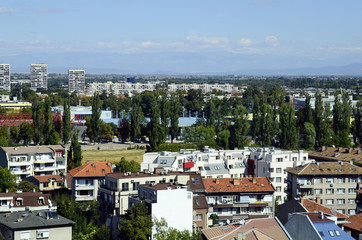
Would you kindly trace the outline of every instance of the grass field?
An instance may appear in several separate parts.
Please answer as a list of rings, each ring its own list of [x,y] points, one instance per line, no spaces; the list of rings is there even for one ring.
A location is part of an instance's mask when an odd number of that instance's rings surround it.
[[[143,156],[145,150],[135,150],[137,149],[128,150],[124,149],[126,150],[83,150],[82,152],[83,158],[82,163],[84,163],[89,160],[94,162],[103,161],[118,162],[122,157],[126,157],[124,158],[129,161],[134,160],[140,163],[142,162]]]

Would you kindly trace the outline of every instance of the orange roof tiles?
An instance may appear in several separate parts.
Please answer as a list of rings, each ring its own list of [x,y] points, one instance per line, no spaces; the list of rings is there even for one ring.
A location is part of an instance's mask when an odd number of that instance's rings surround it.
[[[346,219],[346,221],[348,221],[351,223],[344,224],[344,226],[349,228],[352,229],[359,231],[361,231],[362,225],[362,213],[358,213],[360,214],[354,215]]]
[[[270,192],[270,191],[274,192],[274,188],[266,177],[259,177],[255,178],[241,178],[237,179],[231,178],[219,178],[215,179],[215,178],[202,179],[205,187],[206,192],[266,192]]]
[[[68,171],[72,176],[73,177],[103,177],[107,174],[113,172],[112,167],[110,162],[88,162],[88,163],[79,167],[78,167]]]
[[[61,176],[59,175],[44,175],[42,176],[33,176],[40,184],[40,182],[44,183],[48,183],[50,182],[49,179],[53,179],[58,182],[63,180]]]
[[[338,212],[334,212],[337,214],[332,213],[330,209],[319,204],[308,199],[301,199],[301,203],[305,209],[309,212],[322,211],[320,212],[326,213],[331,215],[336,216],[339,218],[346,218],[349,216],[340,213]]]

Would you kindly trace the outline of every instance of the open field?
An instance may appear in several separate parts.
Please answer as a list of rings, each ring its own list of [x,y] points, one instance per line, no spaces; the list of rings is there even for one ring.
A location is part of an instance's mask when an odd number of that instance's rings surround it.
[[[130,150],[124,149],[122,150],[83,150],[82,152],[83,158],[82,163],[84,163],[89,160],[92,161],[98,162],[99,161],[103,161],[118,162],[122,157],[126,157],[124,158],[129,161],[134,160],[140,163],[142,162],[143,155],[145,152],[145,150],[138,150],[134,149]]]

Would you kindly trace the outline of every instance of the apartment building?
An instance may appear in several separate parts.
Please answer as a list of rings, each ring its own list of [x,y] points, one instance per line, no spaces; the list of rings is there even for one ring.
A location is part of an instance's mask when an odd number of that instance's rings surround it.
[[[52,175],[57,175],[61,173],[65,173],[67,168],[66,151],[64,146],[58,145],[50,145],[46,146],[35,146],[13,147],[0,147],[0,165],[1,167],[10,169],[12,173],[16,176],[16,181],[18,182],[26,178],[31,176]]]
[[[217,84],[219,83],[211,84],[205,83],[201,84],[193,83],[187,83],[179,84],[171,83],[169,84],[168,85],[168,91],[171,92],[177,92],[175,91],[180,90],[187,91],[193,89],[201,89],[201,90],[203,94],[211,92],[214,90],[219,91],[221,91],[225,93],[231,93],[238,90],[238,88],[231,84],[225,83],[227,84]]]
[[[245,219],[274,217],[274,199],[273,195],[275,190],[268,178],[257,178],[230,178],[216,179],[214,178],[202,179],[205,187],[205,194],[208,204],[213,208],[209,215],[214,214],[218,215],[220,223],[237,222],[243,221]]]
[[[85,70],[83,69],[69,69],[68,72],[68,88],[70,93],[75,92],[80,93],[84,93],[85,91]]]
[[[144,184],[139,186],[138,191],[138,197],[130,198],[130,205],[133,205],[140,201],[144,201],[148,207],[153,218],[160,220],[163,218],[167,221],[168,226],[176,229],[180,231],[187,230],[192,233],[193,215],[193,196],[192,192],[187,189],[187,186],[178,184],[162,183],[158,183],[156,184]],[[152,232],[155,233],[156,231],[155,227],[153,227]]]
[[[35,176],[31,176],[25,179],[23,180],[25,180],[32,183],[38,187],[40,192],[47,192],[57,190],[64,188],[66,188],[70,189],[71,187],[71,176],[70,174],[64,175],[65,174],[62,174],[58,175],[51,175]]]
[[[76,201],[80,201],[80,202],[97,200],[98,194],[98,189],[105,181],[105,175],[113,172],[112,166],[110,162],[88,162],[88,163],[79,167],[69,170],[69,173],[72,177],[72,198]]]
[[[264,177],[268,177],[276,190],[275,197],[279,204],[283,203],[287,197],[287,174],[285,170],[290,167],[294,167],[312,162],[308,158],[308,154],[302,150],[296,151],[284,150],[272,148],[248,148],[236,150],[216,150],[206,146],[202,151],[189,149],[178,152],[169,152],[165,151],[157,153],[148,153],[144,154],[140,169],[152,171],[155,168],[161,168],[172,171],[181,171],[185,172],[192,171],[199,171],[203,177],[210,178],[237,178],[249,176]]]
[[[21,240],[40,239],[63,240],[72,240],[72,227],[74,222],[57,214],[55,211],[25,211],[27,212],[3,213],[0,214],[0,232],[6,240]]]
[[[44,194],[40,192],[24,192],[20,191],[14,192],[10,192],[0,193],[0,213],[9,212],[34,211],[43,210],[48,210],[55,211],[57,210],[57,206],[53,204],[50,200],[50,194]]]
[[[45,89],[47,89],[47,81],[48,75],[47,68],[47,64],[31,64],[30,68],[31,78],[31,89],[33,89],[35,91],[40,88]]]
[[[356,192],[362,182],[362,168],[361,168],[350,163],[342,162],[318,162],[316,163],[310,163],[305,165],[287,169],[289,186],[288,189],[290,199],[299,198],[306,198],[315,201],[343,214],[352,215],[356,214]]]
[[[10,64],[0,64],[0,88],[1,90],[5,90],[9,92],[11,91],[11,85],[10,68]]]

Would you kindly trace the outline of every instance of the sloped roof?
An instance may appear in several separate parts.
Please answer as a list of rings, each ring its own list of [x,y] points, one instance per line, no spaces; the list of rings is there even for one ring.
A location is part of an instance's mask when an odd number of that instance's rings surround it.
[[[362,174],[362,168],[352,164],[346,162],[342,163],[334,162],[322,162],[318,163],[310,163],[303,166],[299,166],[294,168],[287,168],[286,171],[292,174],[299,175],[358,175]]]
[[[333,240],[337,239],[344,240],[354,240],[354,238],[353,238],[336,225],[333,221],[329,222],[313,222],[314,227],[315,227],[319,234],[320,235],[322,235],[323,232],[323,236],[321,236],[323,240]],[[332,233],[333,235],[330,234]]]
[[[9,154],[20,155],[31,153],[51,153],[58,149],[63,149],[65,148],[61,145],[43,145],[41,146],[29,146],[11,147],[2,147],[3,151]]]
[[[203,229],[202,232],[206,239],[211,240],[228,240],[232,239],[237,238],[238,232],[247,233],[246,236],[248,240],[267,239],[287,240],[289,239],[287,235],[282,228],[274,218],[263,218],[259,219],[254,219],[246,220],[244,225],[238,224],[231,224],[224,226],[219,226],[206,229]],[[252,231],[249,230],[256,230]]]
[[[49,194],[44,194],[40,192],[25,192],[19,193],[9,192],[7,193],[0,193],[0,198],[7,197],[12,197],[14,201],[14,203],[17,198],[21,198],[23,200],[22,205],[23,206],[44,206],[48,205],[48,200],[50,196]],[[44,199],[43,203],[41,204],[39,204],[38,199],[40,198],[43,197]]]
[[[113,172],[111,163],[107,162],[88,162],[88,163],[79,167],[78,167],[68,171],[72,176],[73,177],[103,177],[107,174]]]
[[[348,228],[353,229],[359,231],[361,231],[362,225],[362,213],[360,213],[349,217],[345,220],[351,222],[343,225]]]
[[[206,192],[210,193],[211,192],[274,192],[274,188],[266,177],[257,177],[255,178],[240,178],[236,179],[232,178],[216,178],[218,179],[212,178],[202,179],[205,187]]]
[[[63,181],[62,177],[59,175],[45,175],[41,176],[33,176],[35,180],[36,179],[39,183],[48,183],[50,182],[49,179],[53,179],[58,182],[61,181]]]
[[[308,153],[309,158],[321,160],[334,161],[355,161],[359,163],[360,166],[362,163],[362,149],[360,148],[338,148],[328,147],[324,149],[322,150],[324,151],[313,151]]]
[[[205,196],[194,196],[193,199],[193,209],[208,209],[208,204],[206,200]]]
[[[308,199],[301,199],[301,203],[304,208],[309,212],[313,212],[317,211],[318,212],[320,211],[331,215],[336,216],[339,218],[347,218],[348,216],[338,212],[333,211],[332,213],[331,209],[324,206]]]

